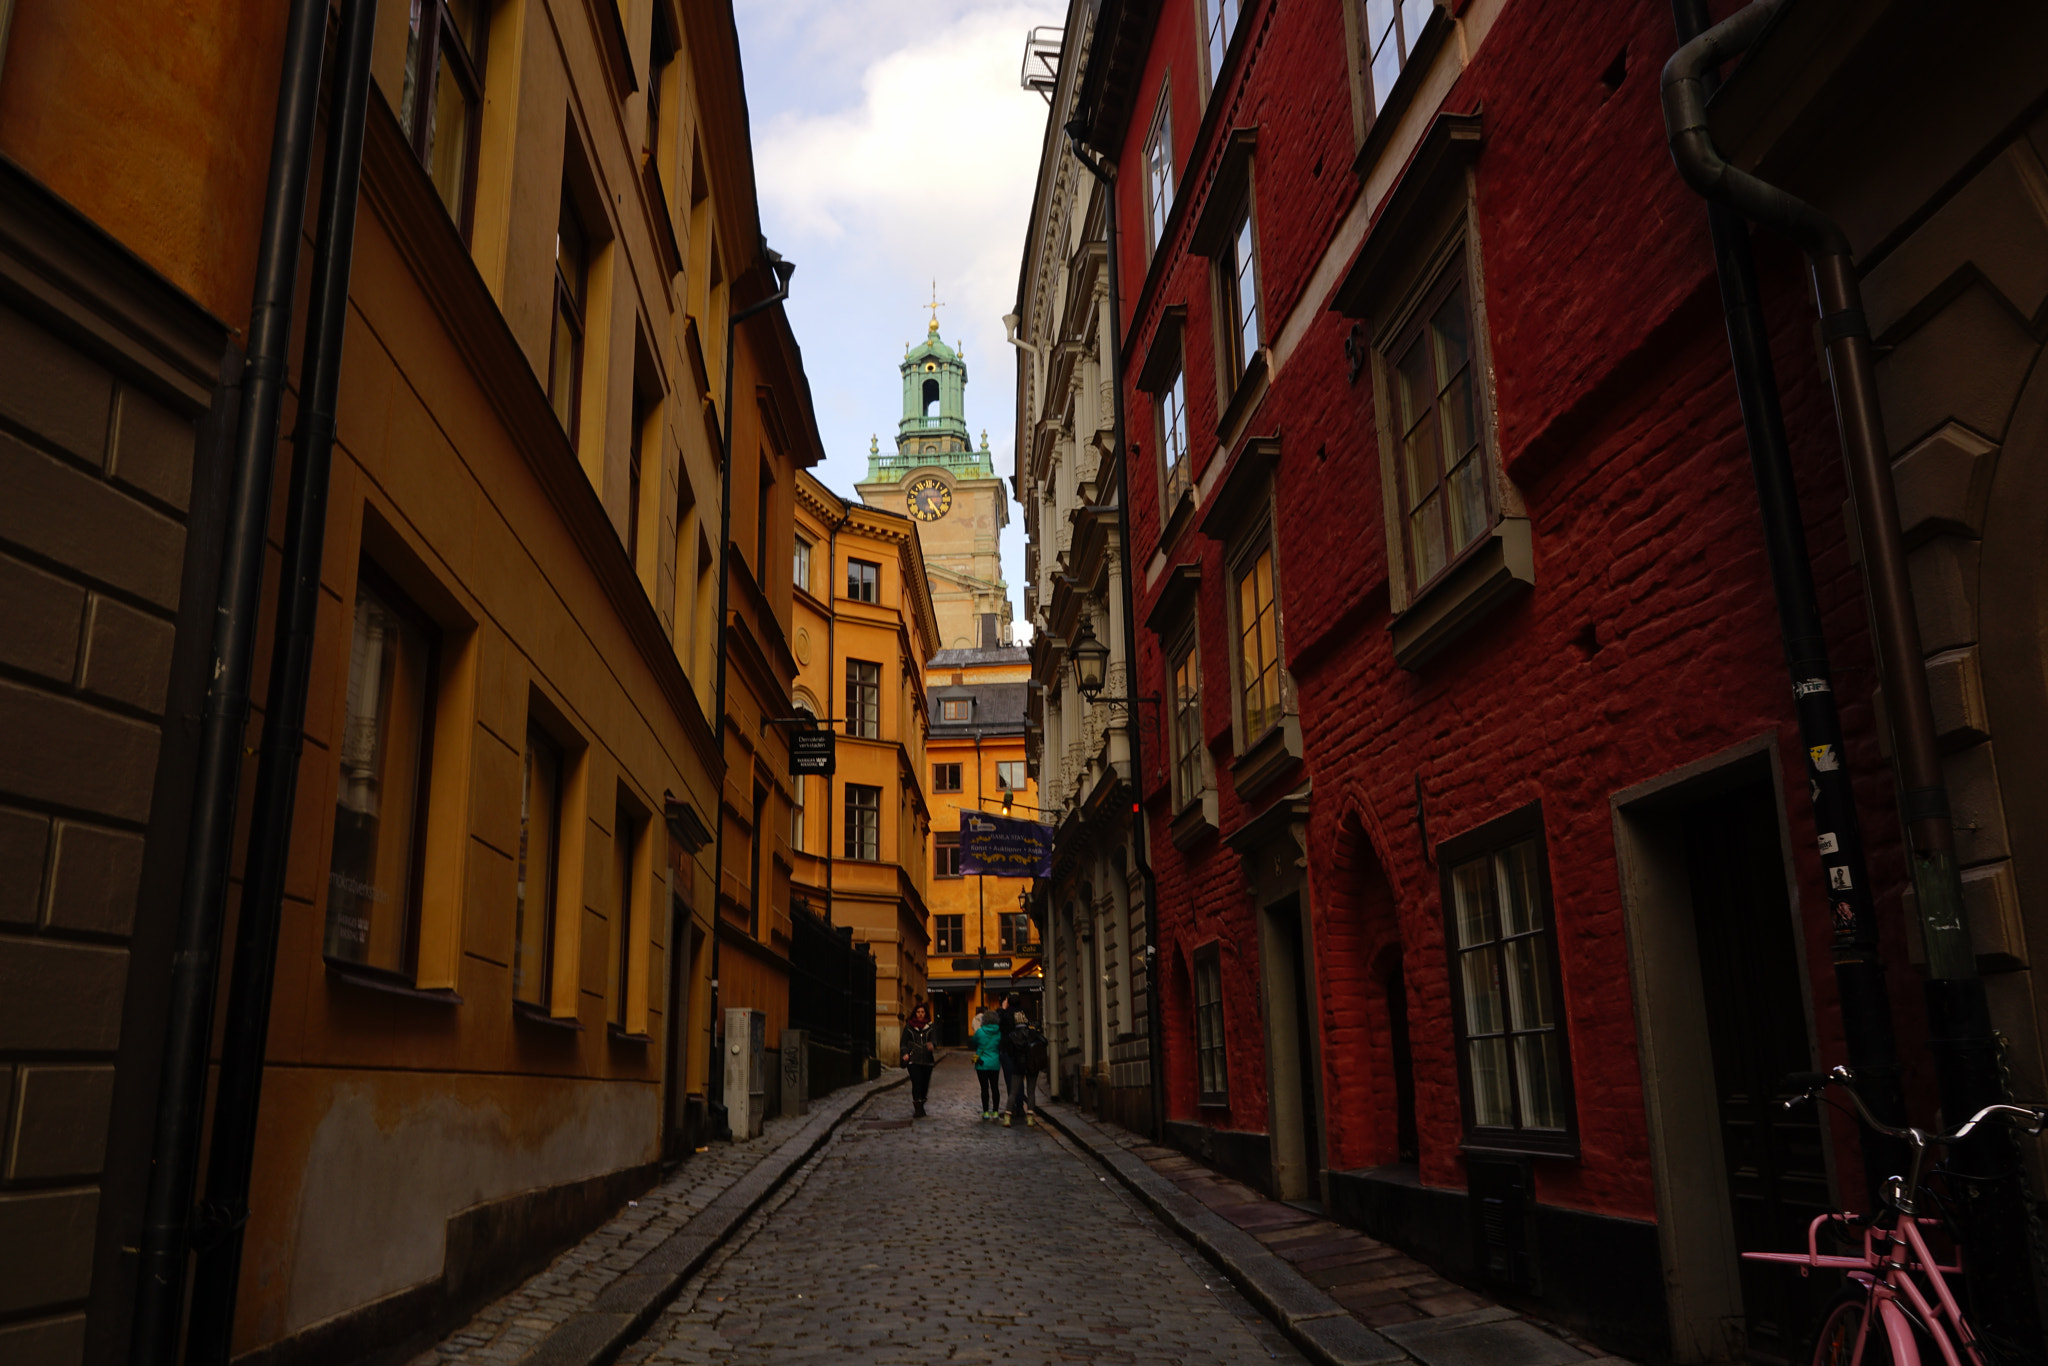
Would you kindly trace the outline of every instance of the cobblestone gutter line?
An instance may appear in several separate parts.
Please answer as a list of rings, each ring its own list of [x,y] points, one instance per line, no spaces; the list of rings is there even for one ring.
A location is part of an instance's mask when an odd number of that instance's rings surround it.
[[[1042,1116],[1102,1164],[1167,1225],[1189,1241],[1232,1282],[1241,1293],[1271,1319],[1308,1358],[1322,1366],[1373,1366],[1377,1363],[1409,1363],[1415,1358],[1365,1325],[1252,1236],[1179,1189],[1100,1130],[1070,1105],[1056,1104],[1041,1111]]]
[[[603,1366],[640,1333],[725,1240],[828,1140],[841,1123],[872,1095],[903,1085],[907,1077],[900,1072],[846,1088],[812,1104],[810,1115],[769,1120],[762,1136],[744,1143],[714,1145],[521,1287],[482,1311],[468,1326],[412,1361],[411,1366]]]

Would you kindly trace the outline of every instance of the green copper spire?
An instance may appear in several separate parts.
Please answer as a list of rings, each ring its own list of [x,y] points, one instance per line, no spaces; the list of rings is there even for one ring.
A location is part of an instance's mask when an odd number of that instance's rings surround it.
[[[899,369],[902,379],[902,413],[894,452],[884,457],[872,441],[867,481],[885,481],[920,465],[935,465],[968,477],[993,477],[993,461],[985,436],[980,450],[975,450],[964,415],[964,392],[969,376],[960,348],[947,345],[940,336],[935,291],[927,334],[922,343],[908,348]]]

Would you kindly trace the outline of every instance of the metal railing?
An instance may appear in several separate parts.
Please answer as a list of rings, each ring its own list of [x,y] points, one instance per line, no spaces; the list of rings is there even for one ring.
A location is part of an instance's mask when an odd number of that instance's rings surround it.
[[[876,1044],[875,1003],[877,964],[870,946],[853,942],[851,927],[832,927],[801,903],[792,906],[791,925],[789,1027],[806,1030],[817,1042],[848,1049],[861,1056],[874,1056]]]

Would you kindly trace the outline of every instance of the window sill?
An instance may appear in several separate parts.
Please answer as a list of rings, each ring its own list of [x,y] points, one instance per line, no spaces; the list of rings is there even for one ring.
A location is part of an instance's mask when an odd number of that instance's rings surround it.
[[[1459,1146],[1460,1153],[1470,1157],[1499,1158],[1543,1157],[1577,1161],[1581,1155],[1577,1137],[1569,1134],[1548,1135],[1491,1131],[1482,1131],[1468,1136]]]
[[[1226,451],[1234,446],[1237,430],[1267,391],[1269,374],[1269,351],[1262,346],[1248,364],[1244,373],[1237,381],[1217,422],[1216,435]]]
[[[1529,520],[1511,517],[1498,522],[1491,532],[1403,610],[1390,626],[1395,660],[1403,669],[1418,670],[1495,608],[1534,586],[1533,553]]]
[[[1197,800],[1188,803],[1173,819],[1169,828],[1169,837],[1175,846],[1184,851],[1219,829],[1216,794],[1213,788],[1207,788]]]
[[[463,1005],[463,998],[451,989],[423,989],[395,973],[350,963],[330,957],[323,957],[329,979],[374,992],[450,1006]]]
[[[1229,1105],[1228,1094],[1210,1094],[1199,1096],[1197,1102],[1198,1108],[1213,1109],[1227,1109]]]
[[[1232,762],[1231,769],[1235,789],[1240,798],[1251,797],[1291,770],[1302,759],[1303,747],[1298,716],[1289,712]]]
[[[1168,552],[1192,518],[1195,505],[1190,478],[1183,477],[1174,483],[1175,495],[1162,520],[1158,543],[1161,549]],[[1183,456],[1183,462],[1191,458]]]
[[[548,1009],[533,1003],[514,1000],[513,1011],[516,1020],[566,1033],[575,1033],[583,1031],[583,1026],[579,1019],[573,1016],[562,1017],[553,1015]]]
[[[644,1032],[629,1032],[615,1022],[608,1022],[607,1027],[608,1037],[613,1043],[647,1047],[652,1041],[652,1036]]]

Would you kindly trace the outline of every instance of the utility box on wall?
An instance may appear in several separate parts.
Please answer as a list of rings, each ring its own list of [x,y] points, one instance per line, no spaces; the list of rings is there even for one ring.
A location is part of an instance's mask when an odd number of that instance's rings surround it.
[[[735,1141],[756,1137],[761,1133],[765,1117],[765,1015],[759,1011],[742,1008],[730,1008],[725,1011],[725,1053],[723,1073],[723,1090],[730,1130]]]
[[[780,1114],[787,1116],[807,1114],[810,1085],[809,1072],[808,1030],[785,1029],[781,1037],[780,1069]]]

